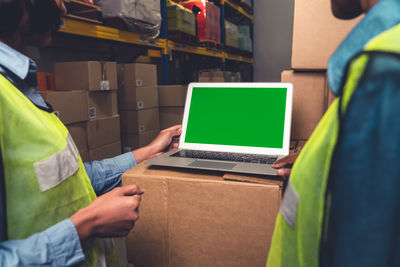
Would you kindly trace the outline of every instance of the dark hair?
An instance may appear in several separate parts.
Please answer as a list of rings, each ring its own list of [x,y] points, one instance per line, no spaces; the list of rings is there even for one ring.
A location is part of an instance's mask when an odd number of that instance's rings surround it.
[[[11,35],[15,32],[16,32],[21,22],[23,14],[23,10],[22,1],[20,0],[0,0],[0,38],[3,37],[7,37]]]
[[[57,30],[61,24],[61,11],[54,0],[0,0],[0,38],[9,36],[17,31],[23,16],[24,9],[28,10],[30,26],[29,34],[43,34],[53,30]]]

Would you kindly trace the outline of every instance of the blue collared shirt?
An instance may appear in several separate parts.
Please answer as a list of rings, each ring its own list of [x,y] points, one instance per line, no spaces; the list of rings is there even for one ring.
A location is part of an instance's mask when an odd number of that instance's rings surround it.
[[[328,248],[323,258],[323,266],[368,266],[400,266],[400,237],[399,233],[400,217],[400,160],[400,60],[394,56],[384,55],[371,55],[364,73],[348,106],[345,118],[341,123],[342,129],[331,165],[332,195],[328,227]],[[341,80],[345,77],[345,67],[353,56],[360,51],[368,42],[381,33],[400,23],[400,0],[380,0],[366,15],[356,28],[350,33],[330,59],[328,67],[328,80],[334,94],[340,95]]]
[[[26,239],[20,240],[11,240],[0,242],[0,266],[69,266],[83,263],[85,257],[82,250],[79,237],[75,227],[70,218],[58,223],[42,232],[33,235]],[[47,105],[40,94],[37,87],[36,72],[36,64],[31,60],[22,54],[1,42],[0,43],[0,73],[8,79],[37,106],[47,108]],[[113,158],[88,163],[84,163],[85,168],[97,195],[101,195],[117,186],[121,186],[121,175],[126,171],[136,165],[136,161],[132,153],[129,152]],[[0,202],[0,210],[4,206]]]

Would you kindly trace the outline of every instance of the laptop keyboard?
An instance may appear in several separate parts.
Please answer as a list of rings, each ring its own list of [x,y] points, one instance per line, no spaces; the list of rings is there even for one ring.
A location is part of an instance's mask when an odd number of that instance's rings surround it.
[[[197,159],[220,160],[225,161],[244,162],[264,164],[271,164],[275,162],[277,158],[277,156],[258,155],[252,154],[235,153],[221,152],[204,151],[192,150],[181,150],[176,153],[171,155],[173,157],[193,158]]]

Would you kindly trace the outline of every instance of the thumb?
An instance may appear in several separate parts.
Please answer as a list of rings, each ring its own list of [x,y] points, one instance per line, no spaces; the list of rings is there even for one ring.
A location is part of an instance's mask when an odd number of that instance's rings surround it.
[[[137,185],[131,184],[133,185],[129,185],[121,187],[121,194],[126,196],[130,196],[138,194],[143,194],[144,192],[144,190],[140,189]]]

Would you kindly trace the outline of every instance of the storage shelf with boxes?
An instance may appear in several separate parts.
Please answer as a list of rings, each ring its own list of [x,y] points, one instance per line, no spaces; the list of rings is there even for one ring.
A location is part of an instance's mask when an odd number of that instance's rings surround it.
[[[158,93],[157,70],[156,65],[148,64],[133,63],[131,64],[118,64],[118,70],[119,96],[121,120],[122,143],[124,151],[130,151],[148,144],[157,136],[160,130],[159,107]]]
[[[118,113],[117,92],[118,88],[117,79],[117,66],[115,62],[83,61],[77,62],[59,62],[54,64],[55,87],[56,91],[46,91],[42,92],[44,99],[52,105],[55,112],[68,128],[77,146],[83,160],[88,161],[99,160],[116,156],[121,153],[120,132],[120,119]]]

